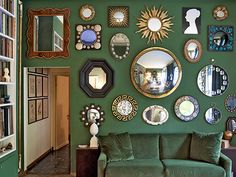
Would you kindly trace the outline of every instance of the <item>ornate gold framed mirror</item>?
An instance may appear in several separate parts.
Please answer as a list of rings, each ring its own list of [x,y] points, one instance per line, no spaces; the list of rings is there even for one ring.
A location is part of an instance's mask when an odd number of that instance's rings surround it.
[[[65,9],[49,8],[42,9],[28,9],[28,17],[27,40],[27,57],[32,58],[41,58],[64,57],[69,57],[69,52],[68,48],[70,37],[70,29],[69,20],[70,10],[66,8]]]
[[[85,21],[89,21],[93,19],[95,15],[95,10],[93,6],[87,4],[82,6],[81,7],[79,11],[79,15],[81,19]]]
[[[108,27],[113,28],[118,27],[122,28],[130,26],[129,25],[129,7],[127,6],[109,6],[108,9]]]
[[[213,11],[213,16],[216,20],[221,21],[226,19],[226,17],[227,19],[229,14],[228,13],[227,7],[223,5],[218,5],[220,6],[215,7]]]
[[[197,40],[193,39],[188,40],[185,44],[184,49],[184,55],[186,60],[192,63],[195,63],[199,61],[202,55],[202,47],[201,43]]]
[[[132,62],[130,71],[131,76],[131,80],[135,88],[142,94],[148,97],[153,98],[162,98],[167,96],[174,92],[180,83],[182,76],[182,71],[181,64],[173,53],[167,49],[159,47],[152,47],[144,50],[139,53]]]

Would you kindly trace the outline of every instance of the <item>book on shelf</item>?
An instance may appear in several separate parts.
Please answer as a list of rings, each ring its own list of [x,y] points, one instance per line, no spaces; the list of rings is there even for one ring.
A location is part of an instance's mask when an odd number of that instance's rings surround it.
[[[6,14],[1,10],[0,11],[0,32],[6,35],[14,38],[15,34],[15,29],[14,31],[15,25],[15,18],[12,17]]]
[[[3,138],[13,134],[13,121],[12,110],[12,106],[7,106],[5,107],[1,107],[0,110],[0,138]]]
[[[0,55],[10,58],[13,58],[13,41],[7,38],[0,36]]]
[[[14,0],[0,0],[0,6],[2,7],[6,10],[13,14],[14,14]]]

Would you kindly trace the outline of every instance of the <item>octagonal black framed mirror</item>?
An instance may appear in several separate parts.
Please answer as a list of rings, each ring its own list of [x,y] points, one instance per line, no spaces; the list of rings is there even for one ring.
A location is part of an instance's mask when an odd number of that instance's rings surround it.
[[[114,76],[114,72],[110,65],[104,60],[88,60],[82,68],[80,72],[80,86],[83,91],[90,97],[105,97],[110,90],[112,89],[113,85]]]

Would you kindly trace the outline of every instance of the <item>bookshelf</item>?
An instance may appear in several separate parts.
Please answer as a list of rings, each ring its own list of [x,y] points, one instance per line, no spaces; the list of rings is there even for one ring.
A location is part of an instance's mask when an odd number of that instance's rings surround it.
[[[16,104],[15,106],[16,100],[16,41],[16,10],[17,0],[0,0],[0,159],[10,154],[16,150]]]

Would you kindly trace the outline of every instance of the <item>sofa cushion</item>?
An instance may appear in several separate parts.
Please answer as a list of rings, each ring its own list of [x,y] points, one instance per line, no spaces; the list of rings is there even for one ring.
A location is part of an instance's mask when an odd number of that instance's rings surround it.
[[[122,161],[112,162],[108,163],[106,168],[105,177],[164,177],[164,173],[163,175],[164,169],[161,161],[157,159],[133,159],[135,160],[126,161]]]
[[[203,133],[193,133],[191,143],[190,154],[190,158],[195,160],[199,160],[216,164],[220,163],[219,162],[219,160],[221,148],[221,141],[223,134],[224,133],[213,133],[209,134]]]
[[[159,135],[157,134],[130,134],[131,141],[132,143],[134,158],[141,159],[159,159]]]
[[[220,166],[214,164],[203,162],[188,160],[167,159],[162,161],[165,168],[165,176],[172,177],[225,177],[226,175],[225,170]]]
[[[190,148],[191,140],[191,135],[189,134],[162,134],[160,137],[160,158],[163,159],[189,159]]]

